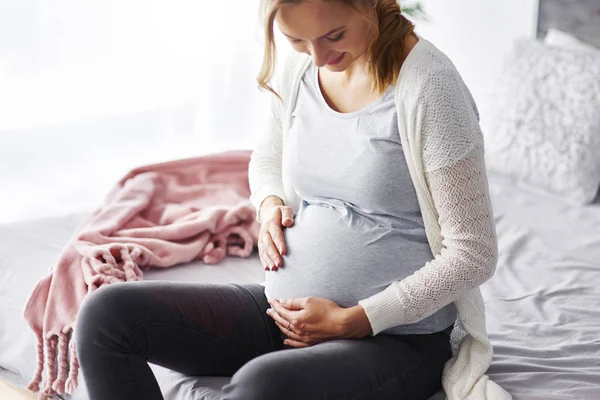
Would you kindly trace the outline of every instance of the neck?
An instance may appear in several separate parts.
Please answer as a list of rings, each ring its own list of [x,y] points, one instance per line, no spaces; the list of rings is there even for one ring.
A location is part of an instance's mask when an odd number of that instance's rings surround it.
[[[353,62],[343,71],[339,73],[339,78],[342,83],[348,83],[354,81],[358,78],[359,79],[368,75],[368,66],[366,53],[365,53]]]
[[[366,55],[364,55],[353,61],[343,72],[334,72],[330,71],[326,68],[319,68],[320,76],[328,76],[328,80],[342,86],[350,86],[358,84],[368,78],[368,73]]]
[[[337,73],[332,73],[335,77],[336,81],[341,84],[347,85],[353,82],[359,82],[369,77],[368,74],[368,69],[367,54],[365,53],[351,63],[344,71]],[[417,43],[419,39],[416,34],[412,33],[404,39],[404,48],[407,55]]]

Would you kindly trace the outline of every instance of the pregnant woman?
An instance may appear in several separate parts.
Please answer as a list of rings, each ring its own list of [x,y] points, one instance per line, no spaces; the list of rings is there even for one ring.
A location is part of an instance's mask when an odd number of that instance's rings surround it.
[[[264,63],[258,78],[259,86],[273,93],[271,124],[250,158],[249,173],[251,196],[261,227],[258,246],[267,279],[261,284],[219,285],[154,282],[137,282],[108,286],[92,293],[84,302],[77,322],[77,351],[91,400],[163,399],[148,362],[190,375],[231,376],[231,381],[219,390],[200,388],[187,398],[208,400],[427,399],[443,388],[448,399],[484,399],[511,398],[484,375],[493,354],[485,329],[484,307],[478,286],[494,275],[497,258],[497,243],[485,171],[482,137],[475,103],[451,61],[431,43],[413,32],[413,25],[402,14],[395,0],[262,0],[266,39]],[[273,78],[275,52],[274,23],[294,47]]]

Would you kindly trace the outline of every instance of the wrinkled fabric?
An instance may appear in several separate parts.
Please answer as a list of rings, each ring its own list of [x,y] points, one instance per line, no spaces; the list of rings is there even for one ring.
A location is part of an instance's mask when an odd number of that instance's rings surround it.
[[[103,285],[143,279],[143,269],[150,267],[164,268],[198,259],[208,264],[216,264],[226,256],[249,257],[258,237],[259,225],[255,220],[255,211],[248,199],[249,193],[247,169],[250,154],[246,151],[224,153],[145,166],[132,171],[122,178],[106,198],[104,204],[83,223],[69,242],[49,274],[37,283],[25,307],[24,316],[37,338],[37,369],[27,389],[39,392],[40,397],[73,391],[77,385],[78,363],[73,343],[73,330],[80,305],[86,295]],[[44,368],[46,372],[45,386],[40,388]],[[30,248],[35,251],[35,242]]]

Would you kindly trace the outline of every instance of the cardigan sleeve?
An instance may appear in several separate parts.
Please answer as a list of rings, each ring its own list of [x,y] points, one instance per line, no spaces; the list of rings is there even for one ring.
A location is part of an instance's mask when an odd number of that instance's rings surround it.
[[[410,114],[414,120],[413,127],[419,131],[423,146],[421,150],[425,180],[431,194],[441,228],[442,246],[441,252],[410,276],[392,283],[384,290],[359,302],[363,307],[371,324],[373,335],[394,326],[417,322],[457,299],[466,291],[482,284],[494,274],[497,261],[497,240],[484,159],[484,147],[476,109],[466,89],[461,87],[462,82],[449,72],[447,76],[439,76],[421,83],[419,100]]]
[[[251,193],[250,200],[256,211],[256,220],[261,223],[260,214],[260,207],[262,203],[268,196],[273,195],[278,196],[286,204],[281,168],[282,160],[283,141],[282,134],[282,122],[283,106],[280,100],[275,95],[271,95],[271,105],[270,109],[269,122],[266,130],[260,138],[251,155],[248,170],[249,184]]]

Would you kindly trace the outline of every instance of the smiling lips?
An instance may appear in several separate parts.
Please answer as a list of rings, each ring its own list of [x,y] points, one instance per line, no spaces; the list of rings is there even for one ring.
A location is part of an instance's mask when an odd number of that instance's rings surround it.
[[[333,65],[337,64],[341,62],[345,54],[346,53],[341,53],[343,54],[336,59],[328,62],[327,61],[327,65]]]

